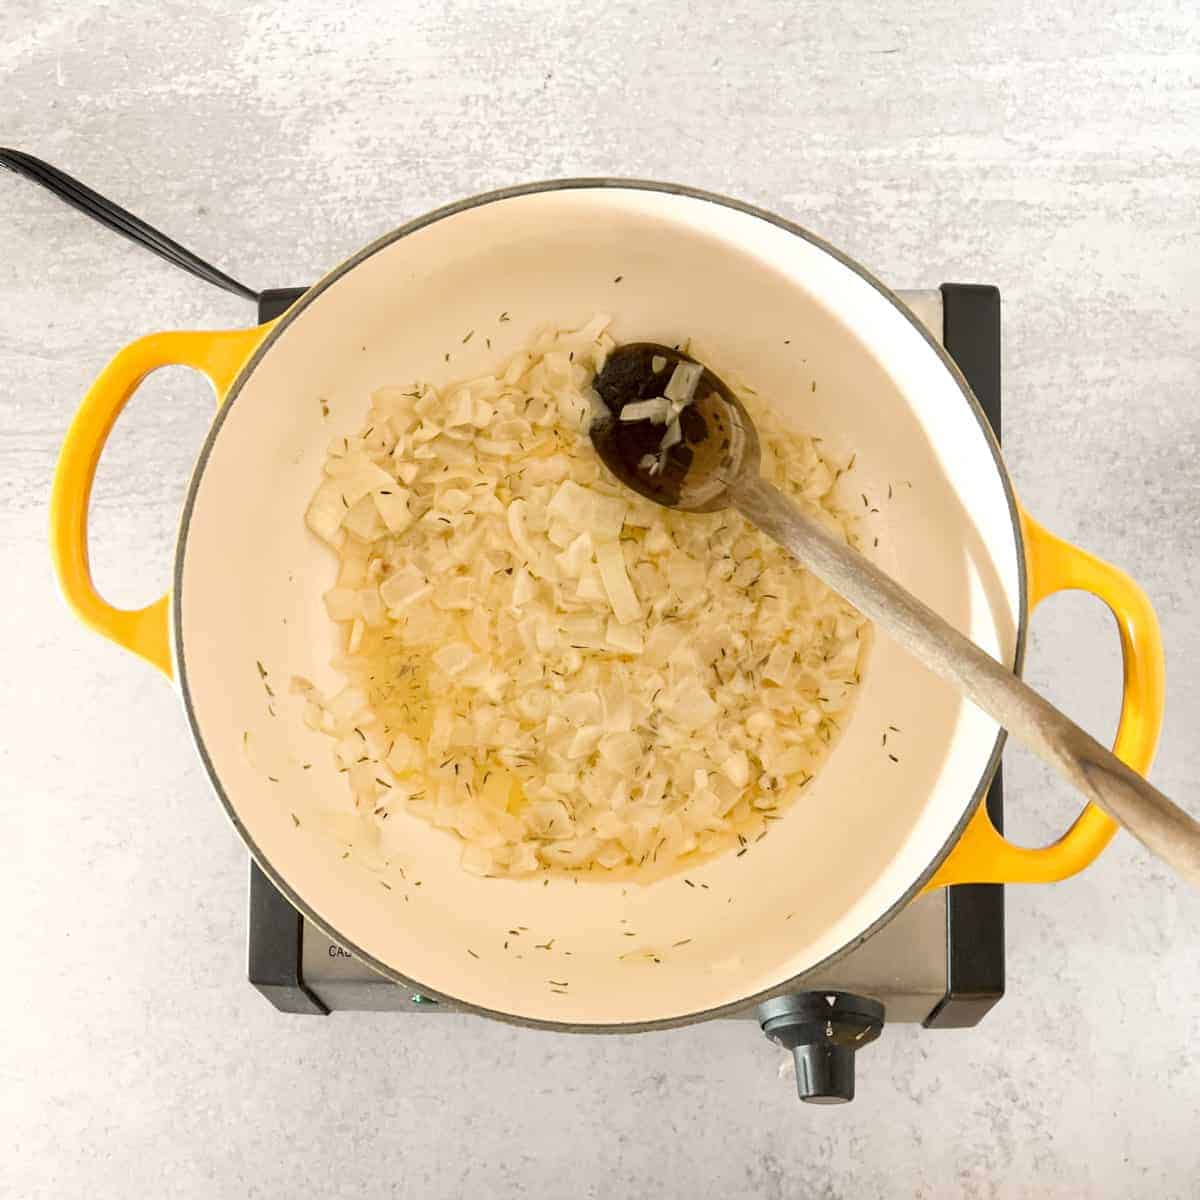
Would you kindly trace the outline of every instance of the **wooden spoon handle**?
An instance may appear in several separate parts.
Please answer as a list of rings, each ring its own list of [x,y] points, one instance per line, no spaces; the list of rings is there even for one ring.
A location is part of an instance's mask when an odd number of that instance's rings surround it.
[[[739,480],[731,492],[736,507],[747,519],[779,543],[814,574],[882,628],[923,664],[958,686],[976,704],[1040,756],[1195,887],[1200,888],[1200,824],[1012,673],[867,559],[826,530],[770,484],[756,477]]]

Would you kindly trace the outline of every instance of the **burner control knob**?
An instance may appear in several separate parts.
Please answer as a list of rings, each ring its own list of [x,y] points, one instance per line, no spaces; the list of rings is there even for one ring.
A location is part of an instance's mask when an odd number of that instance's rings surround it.
[[[758,1006],[757,1015],[764,1033],[775,1043],[792,1051],[796,1068],[797,1088],[801,1101],[817,1104],[847,1103],[854,1098],[855,1052],[880,1036],[884,1022],[885,1008],[876,1001],[849,993],[829,991],[814,991],[774,997]]]

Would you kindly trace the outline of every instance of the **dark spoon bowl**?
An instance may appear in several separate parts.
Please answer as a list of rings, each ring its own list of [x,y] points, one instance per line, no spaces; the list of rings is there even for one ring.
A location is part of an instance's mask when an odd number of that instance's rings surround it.
[[[643,464],[648,456],[657,456],[665,427],[648,419],[622,421],[619,416],[626,404],[661,397],[677,365],[698,361],[676,348],[646,341],[617,346],[592,384],[606,407],[606,413],[593,421],[589,435],[602,461],[620,482],[663,506],[696,512],[716,511],[732,504],[730,490],[739,477],[759,472],[760,445],[752,421],[735,395],[720,378],[704,367],[691,402],[680,414],[681,440],[661,454],[661,469],[652,472]]]

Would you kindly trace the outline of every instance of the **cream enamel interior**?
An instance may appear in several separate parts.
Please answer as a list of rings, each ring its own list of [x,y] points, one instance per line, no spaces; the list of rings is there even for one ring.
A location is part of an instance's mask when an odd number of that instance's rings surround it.
[[[462,873],[452,838],[404,815],[387,822],[389,870],[368,871],[317,828],[316,810],[346,793],[326,740],[302,727],[299,699],[286,693],[292,673],[331,687],[332,630],[320,597],[335,575],[333,557],[301,520],[331,437],[358,429],[373,387],[421,378],[439,382],[486,370],[548,320],[566,325],[609,311],[617,339],[699,340],[722,370],[739,375],[832,450],[857,453],[853,491],[864,493],[878,558],[898,579],[998,657],[1013,662],[1018,635],[1021,577],[1011,503],[987,437],[952,373],[906,312],[864,277],[820,246],[758,216],[695,196],[634,188],[592,187],[530,192],[463,208],[378,246],[295,313],[235,391],[202,457],[181,539],[177,583],[182,680],[212,776],[256,853],[336,938],[389,971],[465,1003],[526,1020],[603,1025],[669,1021],[734,1003],[782,983],[853,943],[911,891],[954,835],[986,775],[996,745],[997,725],[878,635],[854,717],[816,784],[759,845],[648,885],[587,880],[480,880]],[[274,718],[255,661],[263,662],[276,695]]]

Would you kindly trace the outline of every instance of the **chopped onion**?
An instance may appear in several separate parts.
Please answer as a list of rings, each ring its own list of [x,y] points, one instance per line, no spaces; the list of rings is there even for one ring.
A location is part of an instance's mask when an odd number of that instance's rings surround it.
[[[612,649],[625,654],[641,654],[643,647],[643,638],[639,625],[635,623],[622,624],[610,619],[608,623],[605,636],[606,644]]]
[[[400,533],[412,523],[412,517],[408,507],[408,496],[406,490],[393,486],[392,488],[372,493],[373,502],[388,531],[393,534]]]
[[[341,481],[336,479],[330,479],[323,482],[313,497],[306,512],[306,522],[311,530],[326,541],[334,543],[340,529],[342,521],[348,509],[348,503],[344,499]]]
[[[667,421],[672,409],[670,401],[660,397],[625,404],[621,409],[620,420],[624,422],[630,422],[640,420],[648,420],[657,424],[663,424]]]
[[[472,650],[462,642],[453,642],[433,652],[432,659],[434,665],[448,676],[452,677],[461,673],[470,663],[474,657]]]
[[[386,619],[387,613],[378,587],[372,586],[361,590],[357,593],[359,614],[368,625],[374,627],[382,625]]]
[[[745,787],[749,781],[749,761],[746,752],[739,750],[725,758],[721,763],[721,770],[735,788],[741,789]]]
[[[352,844],[365,863],[380,862],[384,824],[400,807],[462,841],[463,868],[481,875],[524,875],[550,867],[613,869],[653,861],[660,870],[690,855],[720,851],[769,828],[764,819],[795,799],[821,763],[856,694],[862,666],[864,620],[759,533],[727,517],[666,512],[623,489],[602,469],[583,431],[601,403],[591,383],[613,345],[603,316],[577,332],[546,331],[495,373],[438,390],[427,385],[376,390],[361,435],[333,440],[305,520],[333,549],[339,565],[324,606],[345,640],[333,664],[348,686],[327,701],[306,680],[298,686],[306,726],[327,734],[354,808],[313,824]],[[853,526],[831,499],[834,475],[812,440],[790,432],[748,397],[763,444],[763,474],[841,537]],[[696,393],[702,368],[680,362],[660,397],[627,405],[621,418],[663,424],[661,452],[644,456],[641,468],[657,473],[682,437],[680,414]],[[669,360],[655,355],[651,367],[665,372]]]
[[[508,530],[518,550],[522,552],[528,561],[536,558],[536,554],[531,545],[526,524],[526,501],[518,498],[512,501],[508,506],[506,515]]]
[[[358,613],[358,599],[356,590],[349,588],[336,587],[325,593],[324,600],[328,614],[334,621],[345,621],[352,620]]]
[[[593,550],[591,535],[584,531],[574,538],[562,554],[556,557],[564,576],[575,579],[580,578],[586,567],[592,562]]]
[[[684,728],[690,730],[698,729],[712,721],[720,714],[720,708],[702,686],[693,683],[681,687],[668,703],[667,712],[672,719]]]
[[[512,586],[511,603],[515,608],[519,608],[533,599],[536,594],[536,585],[524,565],[516,568]]]
[[[566,753],[567,759],[578,759],[590,755],[599,742],[604,730],[598,725],[590,725],[577,730],[572,737]]]
[[[546,509],[547,516],[556,517],[573,529],[590,533],[597,540],[615,539],[620,535],[628,505],[622,496],[605,495],[566,479],[558,488]]]
[[[793,659],[793,651],[788,645],[778,644],[772,650],[764,667],[763,679],[782,686],[787,683]]]
[[[384,580],[379,589],[382,600],[389,609],[399,607],[426,588],[426,578],[418,571],[410,567],[404,567]]]
[[[636,766],[643,752],[641,737],[633,732],[617,732],[603,736],[598,745],[600,761],[606,766],[617,771],[626,772]],[[610,832],[605,836],[620,837],[626,830],[622,820],[619,825],[609,825]]]
[[[596,546],[596,558],[604,588],[614,615],[620,624],[629,624],[640,619],[641,608],[628,577],[624,556],[618,542],[606,542]]]
[[[704,369],[702,364],[694,362],[679,362],[674,369],[671,377],[664,391],[665,398],[685,406],[691,402]]]

